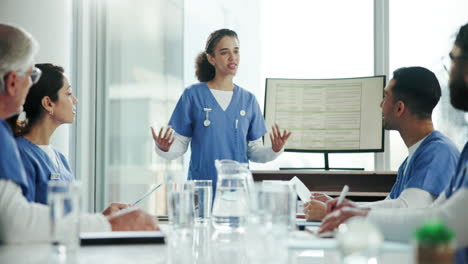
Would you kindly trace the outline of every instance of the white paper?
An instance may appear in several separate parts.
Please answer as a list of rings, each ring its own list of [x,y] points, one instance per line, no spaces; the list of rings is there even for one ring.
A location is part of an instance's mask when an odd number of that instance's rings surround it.
[[[303,203],[309,202],[310,200],[311,193],[310,191],[304,184],[300,179],[295,176],[290,180],[291,183],[295,185],[296,192],[299,197]]]

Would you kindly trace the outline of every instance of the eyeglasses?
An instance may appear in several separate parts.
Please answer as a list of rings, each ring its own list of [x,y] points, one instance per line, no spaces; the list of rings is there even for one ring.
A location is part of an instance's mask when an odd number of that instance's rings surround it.
[[[31,79],[32,84],[36,84],[39,80],[42,74],[42,71],[38,68],[33,66],[33,67],[29,76]],[[18,75],[22,76],[26,75],[27,72],[18,72],[17,71]]]
[[[453,54],[451,53],[449,53],[449,56],[452,61],[461,60],[468,60],[468,56],[463,55],[457,56],[453,56]]]
[[[38,82],[42,74],[42,72],[39,68],[35,67],[33,67],[33,69],[30,75],[32,83],[35,84]]]
[[[459,56],[453,56],[452,52],[451,54],[450,52],[448,56],[443,56],[442,59],[442,63],[444,68],[446,72],[450,72],[449,71],[448,69],[450,68],[452,62],[457,61],[464,60],[468,60],[468,56],[461,55]]]
[[[443,67],[447,74],[449,72],[450,64],[451,66],[451,61],[449,56],[443,56],[441,57],[442,65]]]

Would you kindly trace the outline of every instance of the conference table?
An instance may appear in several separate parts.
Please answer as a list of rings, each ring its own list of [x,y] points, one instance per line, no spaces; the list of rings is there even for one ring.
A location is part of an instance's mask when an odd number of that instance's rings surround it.
[[[266,236],[255,231],[243,232],[218,232],[210,226],[199,226],[187,233],[179,233],[171,229],[171,227],[163,224],[161,228],[166,235],[166,243],[160,244],[103,245],[99,246],[82,246],[75,251],[64,254],[58,253],[56,248],[47,243],[42,244],[6,245],[0,246],[0,260],[1,264],[63,263],[111,264],[120,263],[137,263],[146,264],[169,263],[176,264],[193,263],[220,264],[289,263],[296,264],[307,263],[311,264],[318,263],[341,263],[341,255],[337,249],[336,238],[319,238],[307,231],[293,231],[282,239],[272,236]],[[377,258],[365,263],[371,264],[400,263],[413,263],[413,252],[411,246],[407,244],[385,241]]]

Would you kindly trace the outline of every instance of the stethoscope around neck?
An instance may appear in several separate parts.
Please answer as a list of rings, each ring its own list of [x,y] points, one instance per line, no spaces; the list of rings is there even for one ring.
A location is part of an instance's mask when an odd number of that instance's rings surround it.
[[[212,110],[211,108],[204,108],[203,110],[205,113],[205,119],[203,123],[204,126],[206,127],[210,126],[211,122],[209,119],[209,112],[213,111]]]

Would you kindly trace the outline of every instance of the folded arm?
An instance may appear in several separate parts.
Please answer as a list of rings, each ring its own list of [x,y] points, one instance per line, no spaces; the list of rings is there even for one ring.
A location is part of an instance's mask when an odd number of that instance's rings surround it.
[[[422,208],[430,206],[434,201],[434,196],[430,193],[424,190],[417,188],[408,188],[403,191],[398,198],[394,199],[386,199],[381,201],[366,203],[360,203],[359,206],[373,208]]]
[[[456,244],[458,248],[464,247],[468,247],[468,230],[466,227],[466,219],[468,219],[468,210],[466,210],[466,204],[468,201],[468,188],[462,188],[454,194],[451,198],[444,201],[444,196],[436,201],[435,205],[430,208],[422,209],[375,209],[370,211],[368,215],[369,219],[379,226],[380,230],[384,233],[386,239],[402,241],[408,241],[413,234],[415,230],[427,221],[431,219],[438,219],[444,221],[453,231],[456,235]]]

